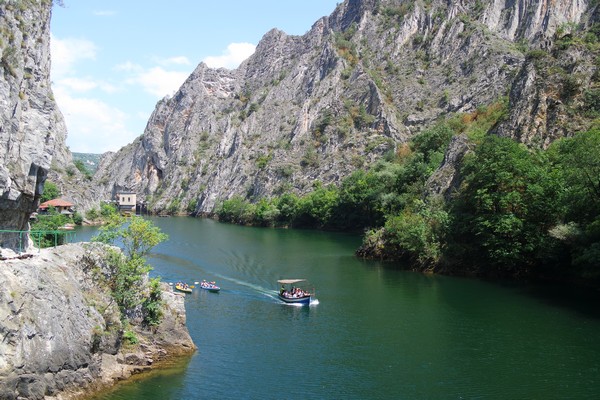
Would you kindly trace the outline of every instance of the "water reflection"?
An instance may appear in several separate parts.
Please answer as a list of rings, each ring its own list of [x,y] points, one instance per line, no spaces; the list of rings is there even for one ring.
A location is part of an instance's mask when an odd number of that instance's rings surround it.
[[[318,232],[251,228],[220,224],[213,221],[184,218],[164,218],[154,220],[171,239],[157,246],[151,259],[155,274],[167,281],[185,281],[216,280],[222,290],[218,294],[197,290],[186,297],[187,325],[199,350],[191,359],[186,370],[176,379],[150,378],[146,385],[161,387],[154,391],[140,388],[102,399],[167,399],[184,396],[190,398],[244,398],[279,399],[284,388],[287,397],[360,399],[535,398],[591,398],[600,392],[600,343],[596,340],[600,322],[590,305],[597,304],[597,298],[573,297],[566,301],[562,293],[518,285],[510,286],[470,279],[419,274],[400,270],[389,264],[360,260],[352,256],[361,239],[357,236]],[[276,296],[279,278],[304,278],[316,284],[318,304],[306,308],[283,304]]]

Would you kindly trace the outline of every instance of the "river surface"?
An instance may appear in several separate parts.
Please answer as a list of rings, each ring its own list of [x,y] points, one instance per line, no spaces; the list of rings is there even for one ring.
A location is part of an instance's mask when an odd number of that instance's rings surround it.
[[[359,260],[352,255],[360,242],[360,236],[325,232],[239,227],[204,219],[181,218],[155,218],[153,222],[171,237],[156,247],[150,260],[154,274],[168,282],[185,281],[192,284],[203,279],[216,281],[222,288],[220,294],[196,290],[185,298],[188,329],[199,350],[190,358],[168,369],[152,373],[145,378],[121,385],[114,391],[100,395],[96,400],[174,399],[537,399],[600,399],[600,316],[598,295],[581,290],[563,290],[546,286],[500,284],[471,279],[426,275],[399,270],[392,265]],[[283,304],[275,297],[279,278],[306,278],[315,285],[317,302],[304,307]],[[77,231],[79,240],[88,238],[96,229],[88,228]]]

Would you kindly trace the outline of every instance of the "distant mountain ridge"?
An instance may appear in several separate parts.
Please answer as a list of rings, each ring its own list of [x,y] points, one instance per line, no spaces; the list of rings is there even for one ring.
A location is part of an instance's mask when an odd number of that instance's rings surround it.
[[[89,171],[90,173],[94,174],[98,168],[103,154],[84,153],[72,152],[73,161],[81,161]]]
[[[580,60],[583,66],[594,62],[582,52],[564,55],[565,72],[549,83],[539,73],[531,52],[551,52],[555,42],[576,27],[586,26],[594,20],[596,6],[574,0],[520,0],[508,3],[500,0],[454,1],[346,0],[328,17],[321,18],[304,36],[290,36],[276,29],[265,34],[253,55],[235,70],[212,69],[201,63],[173,97],[162,99],[157,105],[142,136],[119,151],[104,158],[95,177],[95,184],[104,199],[121,190],[133,190],[155,213],[168,210],[210,213],[223,200],[238,195],[251,200],[291,191],[300,194],[310,191],[315,180],[328,184],[338,182],[353,171],[372,164],[448,114],[474,111],[509,96],[509,117],[493,129],[497,134],[544,146],[559,137],[565,136],[575,127],[584,128],[586,123],[572,116],[559,95],[569,71],[568,58]],[[582,68],[581,81],[589,80],[594,70]]]

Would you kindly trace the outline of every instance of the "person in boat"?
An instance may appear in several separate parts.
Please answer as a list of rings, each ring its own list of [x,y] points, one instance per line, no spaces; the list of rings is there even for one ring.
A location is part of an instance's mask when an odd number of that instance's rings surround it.
[[[286,293],[285,286],[286,285],[282,285],[280,290],[280,294],[284,296],[285,296],[285,291]]]

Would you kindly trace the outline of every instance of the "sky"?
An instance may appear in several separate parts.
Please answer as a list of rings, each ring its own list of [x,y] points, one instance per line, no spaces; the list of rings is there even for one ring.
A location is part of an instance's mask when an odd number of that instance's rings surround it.
[[[141,135],[158,101],[164,97],[173,95],[201,61],[212,67],[235,68],[253,53],[262,36],[274,27],[292,35],[304,35],[321,16],[330,15],[341,0],[225,0],[63,0],[63,6],[54,4],[51,25],[52,87],[56,101],[64,116],[68,131],[67,144],[72,152],[97,153],[116,151]]]

